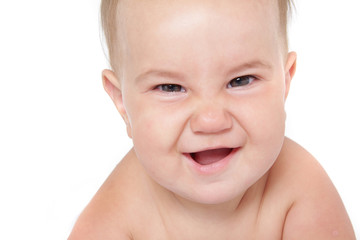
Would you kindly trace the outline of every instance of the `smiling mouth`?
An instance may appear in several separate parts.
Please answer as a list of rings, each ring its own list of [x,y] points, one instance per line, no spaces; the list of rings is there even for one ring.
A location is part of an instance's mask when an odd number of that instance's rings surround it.
[[[227,157],[233,150],[232,148],[222,148],[218,149],[215,149],[198,152],[190,153],[191,158],[196,162],[201,165],[207,165],[215,163]]]

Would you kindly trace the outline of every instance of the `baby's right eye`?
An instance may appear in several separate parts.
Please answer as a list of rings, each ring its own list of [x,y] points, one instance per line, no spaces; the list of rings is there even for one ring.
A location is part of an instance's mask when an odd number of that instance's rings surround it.
[[[181,85],[175,84],[162,84],[157,86],[153,89],[158,90],[164,92],[174,93],[175,92],[185,92],[185,90]]]

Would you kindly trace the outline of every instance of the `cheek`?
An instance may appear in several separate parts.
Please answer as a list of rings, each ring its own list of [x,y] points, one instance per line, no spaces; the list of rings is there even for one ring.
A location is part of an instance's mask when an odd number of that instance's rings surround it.
[[[158,145],[168,145],[171,143],[171,139],[173,138],[177,131],[178,126],[176,126],[176,122],[173,116],[167,116],[163,112],[157,111],[153,108],[152,110],[147,109],[142,111],[140,109],[138,112],[132,119],[132,131],[135,139],[143,139]]]
[[[264,88],[258,95],[254,97],[251,107],[252,108],[247,111],[251,112],[251,117],[248,118],[249,125],[251,125],[252,131],[257,138],[262,139],[262,141],[270,141],[274,138],[283,136],[285,128],[285,123],[284,94],[284,85],[275,85],[273,86],[269,86],[269,88]]]
[[[175,161],[179,157],[177,154],[177,140],[178,140],[183,128],[184,118],[183,114],[176,113],[162,107],[157,108],[149,102],[147,103],[140,104],[135,105],[138,106],[131,111],[132,136],[135,152],[142,165],[151,178],[161,185],[170,189],[173,184],[176,183],[180,173],[178,169],[181,169],[181,161]]]
[[[243,110],[248,114],[243,114],[243,126],[248,136],[248,143],[249,149],[247,159],[257,159],[254,167],[259,169],[266,168],[272,164],[277,157],[281,149],[283,143],[285,130],[285,118],[284,101],[280,92],[269,89],[262,92],[251,100],[251,104],[247,104],[247,109]]]
[[[144,152],[149,155],[168,154],[175,149],[177,141],[186,123],[186,113],[181,110],[181,106],[168,105],[160,105],[149,100],[143,101],[141,100],[133,101],[129,105],[129,118],[131,125],[131,131],[135,149],[139,149],[139,152]]]

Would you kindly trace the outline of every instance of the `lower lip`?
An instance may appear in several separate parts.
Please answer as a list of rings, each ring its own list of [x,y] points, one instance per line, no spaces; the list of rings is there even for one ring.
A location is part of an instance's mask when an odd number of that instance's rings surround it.
[[[226,167],[235,154],[240,148],[234,148],[226,157],[218,161],[211,164],[206,165],[202,165],[193,160],[189,153],[184,154],[188,161],[196,171],[198,173],[204,175],[209,175],[222,172]]]

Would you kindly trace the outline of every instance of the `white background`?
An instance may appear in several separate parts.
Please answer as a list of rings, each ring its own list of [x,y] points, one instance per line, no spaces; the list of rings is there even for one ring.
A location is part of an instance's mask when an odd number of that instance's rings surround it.
[[[131,146],[131,142],[127,139],[123,123],[101,85],[101,69],[108,67],[100,44],[98,14],[99,0],[64,0],[60,1],[38,0],[29,1],[23,0],[11,1],[0,0],[0,239],[66,239],[77,216],[118,162]],[[360,18],[360,2],[356,0],[319,0],[313,1],[298,1],[290,33],[291,49],[298,51],[298,68],[287,104],[287,134],[306,148],[321,162],[341,194],[358,236],[360,236],[360,196],[359,192],[360,172],[360,126],[360,82],[359,72],[360,40],[359,28]]]

